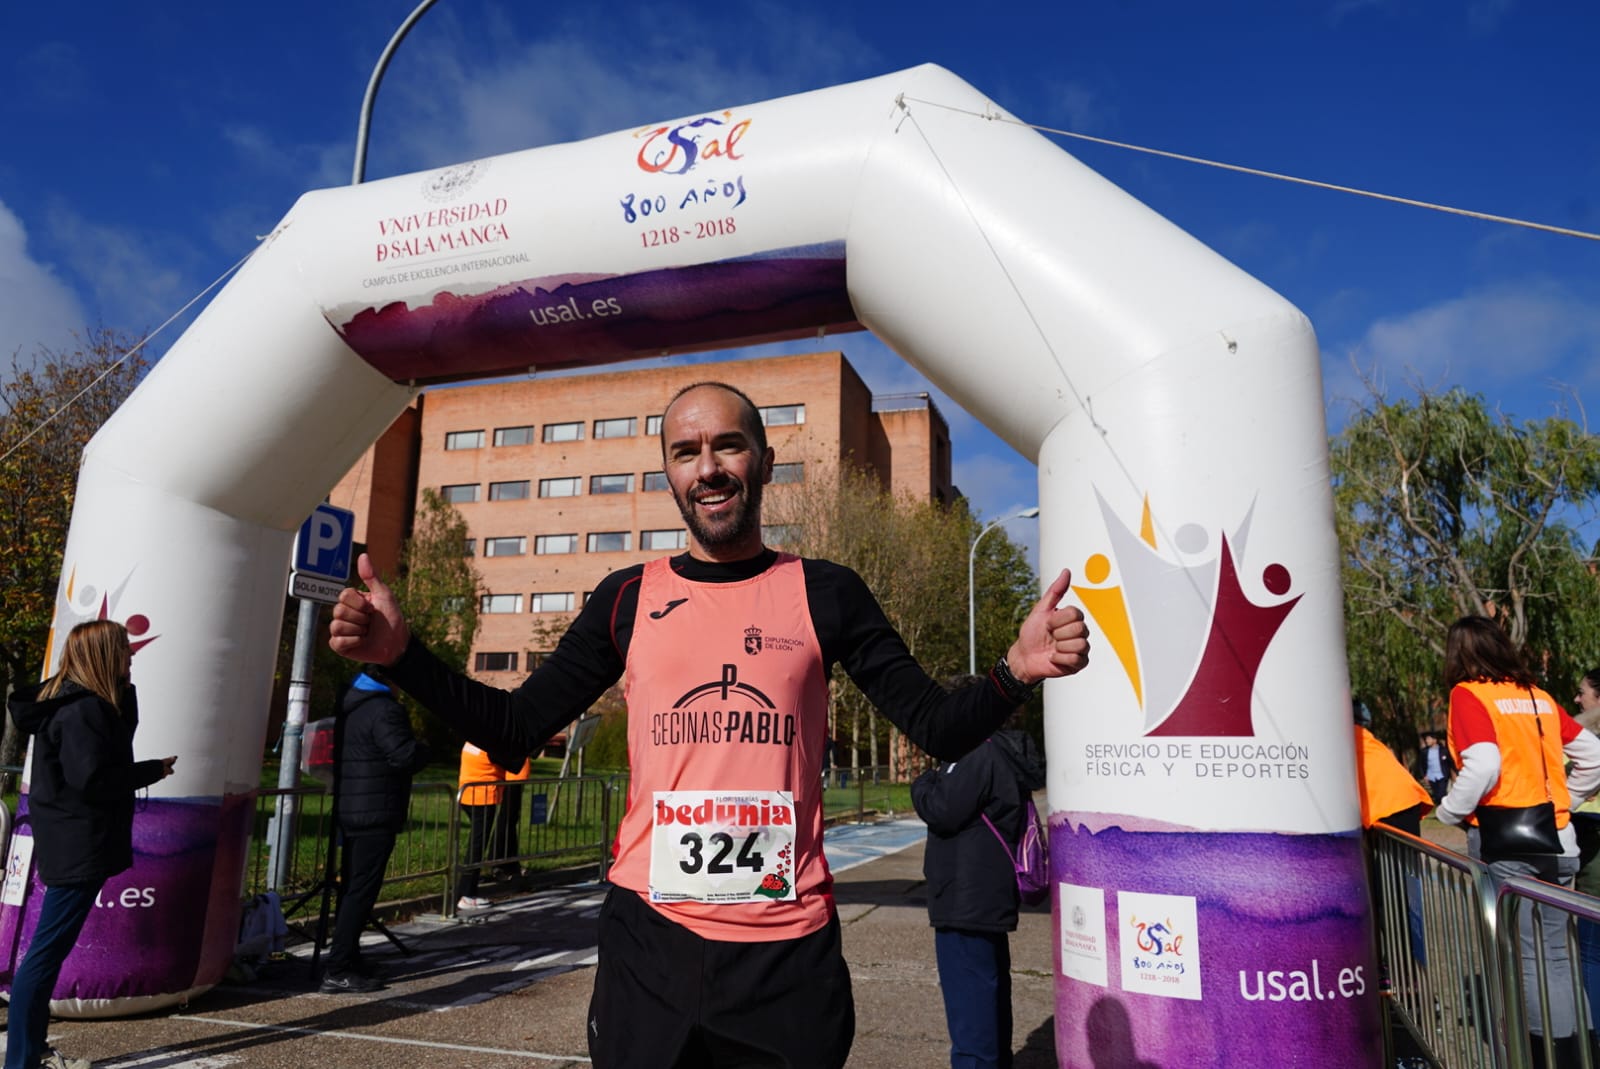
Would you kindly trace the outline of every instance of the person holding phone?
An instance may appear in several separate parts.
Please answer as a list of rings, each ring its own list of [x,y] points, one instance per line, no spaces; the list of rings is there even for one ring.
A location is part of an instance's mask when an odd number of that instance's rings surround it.
[[[172,774],[176,756],[135,762],[132,747],[139,714],[131,674],[132,654],[126,628],[113,620],[93,620],[74,627],[66,639],[59,671],[39,685],[19,692],[9,701],[9,711],[19,730],[33,739],[27,816],[31,825],[37,876],[47,890],[27,951],[12,980],[4,1069],[92,1069],[89,1060],[62,1055],[46,1046],[51,995],[64,965],[107,879],[133,867],[132,828],[136,792]]]

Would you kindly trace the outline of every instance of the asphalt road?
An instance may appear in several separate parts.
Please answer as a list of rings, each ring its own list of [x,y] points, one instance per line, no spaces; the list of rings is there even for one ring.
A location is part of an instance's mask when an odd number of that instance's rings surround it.
[[[68,1055],[91,1058],[96,1069],[413,1069],[418,1066],[482,1069],[555,1069],[588,1065],[584,1023],[592,979],[595,923],[604,888],[592,882],[504,899],[478,917],[453,923],[425,914],[392,928],[408,950],[404,954],[372,932],[365,952],[386,971],[387,989],[365,996],[319,994],[310,971],[309,947],[301,947],[248,982],[222,984],[184,1007],[125,1020],[51,1022],[51,1041]],[[850,1069],[925,1069],[948,1063],[948,1043],[922,889],[922,824],[914,820],[830,830],[827,851],[835,871],[845,953],[852,972],[858,1019]],[[1052,966],[1048,909],[1027,910],[1013,942],[1017,1069],[1054,1069]]]

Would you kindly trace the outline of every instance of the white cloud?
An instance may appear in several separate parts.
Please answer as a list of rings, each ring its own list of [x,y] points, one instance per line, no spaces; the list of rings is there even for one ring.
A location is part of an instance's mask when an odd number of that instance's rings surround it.
[[[101,323],[136,335],[160,326],[193,296],[197,287],[178,265],[192,261],[195,255],[187,243],[172,236],[153,237],[129,228],[95,223],[58,204],[47,215],[52,242],[67,252],[73,272],[84,281]],[[167,329],[166,342],[177,338],[177,326]]]
[[[1580,396],[1600,382],[1600,304],[1562,284],[1540,280],[1494,286],[1373,322],[1355,345],[1326,357],[1325,380],[1330,398],[1360,398],[1362,391],[1352,364],[1377,377],[1392,395],[1419,385],[1431,391],[1459,387],[1485,396],[1520,416],[1542,416],[1555,388],[1569,388]]]
[[[1099,134],[1115,125],[1117,111],[1114,105],[1107,103],[1103,96],[1083,82],[1066,82],[1047,87],[1045,114],[1020,116],[1025,121],[1062,128],[1075,133]]]
[[[530,40],[526,33],[493,18],[480,25],[466,25],[454,12],[441,11],[418,25],[398,52],[386,76],[374,116],[372,158],[383,160],[382,174],[412,171],[604,133],[713,108],[738,106],[805,89],[830,85],[850,76],[873,58],[872,50],[847,26],[771,4],[757,4],[763,37],[740,36],[738,49],[712,46],[727,34],[726,24],[694,10],[635,11],[625,33],[583,24],[581,20],[612,16],[603,10],[571,12],[559,31]]]
[[[17,353],[30,354],[41,346],[52,348],[63,347],[72,340],[72,332],[86,327],[83,310],[72,289],[59,278],[54,267],[34,260],[28,249],[28,236],[20,219],[0,201],[0,365],[9,366],[10,358]]]

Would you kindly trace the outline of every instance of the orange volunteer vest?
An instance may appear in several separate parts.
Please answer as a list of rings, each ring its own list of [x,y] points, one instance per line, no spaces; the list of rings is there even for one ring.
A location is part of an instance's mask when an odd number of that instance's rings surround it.
[[[503,780],[506,775],[503,769],[491,762],[486,752],[469,742],[462,747],[458,786],[461,790],[461,804],[473,806],[489,806],[499,804],[503,790],[498,786],[483,785],[473,786],[467,785]]]
[[[1422,804],[1424,814],[1433,807],[1429,792],[1408,773],[1387,746],[1365,727],[1356,724],[1359,793],[1360,797],[1362,826],[1368,828],[1389,815]]]
[[[1499,778],[1478,804],[1525,808],[1550,800],[1555,804],[1557,828],[1566,827],[1569,821],[1570,797],[1566,784],[1560,720],[1555,701],[1541,688],[1526,688],[1508,683],[1467,682],[1456,685],[1467,690],[1488,711],[1502,758]],[[1462,749],[1454,720],[1449,725],[1448,744],[1459,769]],[[1477,824],[1476,816],[1467,818],[1470,824]]]

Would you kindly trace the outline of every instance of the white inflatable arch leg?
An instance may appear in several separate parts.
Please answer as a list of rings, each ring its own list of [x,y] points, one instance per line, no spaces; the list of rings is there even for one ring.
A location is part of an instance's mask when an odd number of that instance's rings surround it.
[[[1303,316],[1276,295],[1022,126],[980,95],[947,71],[927,66],[860,83],[366,185],[309,193],[86,451],[55,629],[103,612],[140,629],[141,752],[183,755],[138,820],[135,869],[112,881],[59,990],[69,1011],[117,1013],[170,1003],[219,979],[231,950],[291,541],[298,524],[421,384],[868,327],[1039,466],[1044,572],[1068,565],[1095,632],[1092,668],[1046,688],[1060,1063],[1085,1066],[1113,1053],[1166,1065],[1378,1064],[1381,1053],[1349,725],[1340,600],[1315,337]],[[38,897],[8,888],[0,932],[14,950]]]

